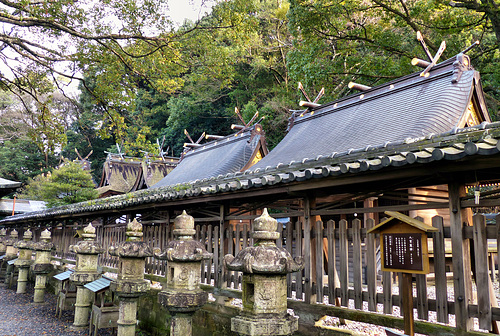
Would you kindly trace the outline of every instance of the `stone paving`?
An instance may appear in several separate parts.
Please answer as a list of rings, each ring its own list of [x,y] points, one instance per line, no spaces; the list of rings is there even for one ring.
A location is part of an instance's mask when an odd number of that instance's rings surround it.
[[[0,336],[67,336],[88,335],[88,329],[77,331],[71,329],[73,318],[73,312],[69,311],[63,311],[61,320],[55,317],[55,308],[56,296],[50,293],[45,293],[45,304],[39,305],[32,304],[34,292],[33,284],[29,283],[27,287],[27,292],[23,294],[16,294],[16,289],[7,289],[4,284],[0,285]],[[101,329],[98,334],[99,336],[111,335],[111,329]]]

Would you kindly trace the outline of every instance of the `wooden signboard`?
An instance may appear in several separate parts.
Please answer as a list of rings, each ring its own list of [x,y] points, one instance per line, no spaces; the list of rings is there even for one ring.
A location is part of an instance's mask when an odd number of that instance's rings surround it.
[[[435,231],[438,229],[399,213],[388,211],[385,213],[392,216],[367,232],[372,233],[380,233],[380,243],[382,254],[382,271],[399,272],[417,274],[425,274],[429,273],[429,263],[427,238],[427,233]]]

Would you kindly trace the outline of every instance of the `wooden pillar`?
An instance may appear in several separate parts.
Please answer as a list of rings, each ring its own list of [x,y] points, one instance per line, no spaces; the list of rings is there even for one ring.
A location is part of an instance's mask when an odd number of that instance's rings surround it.
[[[315,272],[312,272],[312,267],[313,262],[311,254],[311,223],[313,223],[313,218],[311,218],[311,198],[307,197],[304,200],[304,248],[303,252],[305,264],[304,270],[305,284],[304,292],[305,294],[305,303],[312,303],[312,276]]]
[[[466,332],[472,330],[473,326],[473,320],[469,317],[468,310],[468,305],[472,303],[472,284],[470,254],[470,243],[468,239],[465,239],[463,231],[464,221],[466,218],[465,210],[460,207],[460,197],[465,196],[465,186],[460,183],[454,182],[449,184],[449,197],[450,219],[450,224],[452,244],[453,274],[456,324],[456,328]]]
[[[366,238],[366,251],[365,258],[366,270],[366,274],[368,297],[368,309],[371,311],[377,311],[377,297],[376,299],[377,282],[376,284],[377,279],[376,275],[377,271],[376,266],[376,242],[375,235],[369,234]],[[374,213],[364,213],[364,224],[367,230],[370,229],[376,225]],[[374,204],[375,198],[369,198],[364,200],[364,208],[373,208]]]
[[[400,300],[402,297],[402,306],[404,307],[403,311],[404,323],[404,329],[405,335],[414,336],[414,323],[413,304],[412,273],[402,273],[402,293],[400,293]]]

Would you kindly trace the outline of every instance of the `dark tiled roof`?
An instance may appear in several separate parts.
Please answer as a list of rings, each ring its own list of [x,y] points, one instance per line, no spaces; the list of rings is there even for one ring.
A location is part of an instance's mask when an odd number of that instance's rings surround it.
[[[292,161],[301,161],[305,159],[313,159],[321,155],[328,156],[335,152],[339,153],[387,142],[442,133],[457,127],[467,109],[475,84],[478,80],[478,74],[469,66],[462,72],[459,81],[452,82],[457,70],[456,57],[434,67],[428,78],[420,77],[420,72],[396,80],[378,87],[318,107],[306,113],[297,113],[291,129],[282,141],[262,160],[252,168],[276,167],[279,163],[288,164]]]
[[[151,187],[154,188],[186,183],[198,180],[207,179],[240,171],[249,163],[259,145],[262,136],[260,132],[255,129],[261,125],[256,125],[243,131],[206,144],[200,147],[190,150],[186,152],[176,168],[158,183]]]
[[[256,169],[242,173],[227,174],[226,176],[185,184],[181,187],[173,186],[142,190],[132,193],[96,200],[13,216],[0,221],[0,224],[10,224],[30,220],[43,220],[65,215],[76,215],[96,211],[108,211],[124,209],[129,207],[185,198],[195,198],[201,196],[244,189],[265,188],[269,185],[285,185],[292,182],[317,179],[341,177],[347,174],[354,174],[416,164],[425,164],[437,162],[443,160],[457,160],[472,156],[480,156],[489,155],[498,157],[500,153],[500,122],[490,123],[485,122],[480,125],[472,127],[457,129],[440,134],[417,138],[410,138],[400,141],[381,144],[377,146],[355,149],[351,151],[307,160],[265,169]]]

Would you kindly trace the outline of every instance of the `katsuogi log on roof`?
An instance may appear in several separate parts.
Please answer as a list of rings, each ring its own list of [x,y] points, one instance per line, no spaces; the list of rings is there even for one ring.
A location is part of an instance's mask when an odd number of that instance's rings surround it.
[[[154,188],[185,183],[197,180],[200,180],[236,172],[243,171],[249,168],[267,154],[267,150],[264,133],[260,124],[242,128],[238,133],[223,137],[206,136],[209,138],[216,138],[216,140],[203,144],[191,143],[184,153],[178,165],[174,170],[158,183],[151,188]]]
[[[380,86],[371,88],[339,100],[322,105],[310,107],[302,113],[295,113],[288,134],[270,153],[251,169],[288,165],[292,161],[299,162],[316,159],[320,156],[327,157],[376,146],[383,146],[391,142],[399,142],[447,132],[453,129],[476,125],[489,120],[478,72],[473,69],[468,55],[460,54],[432,67],[427,77],[421,75],[421,71],[398,79]]]

